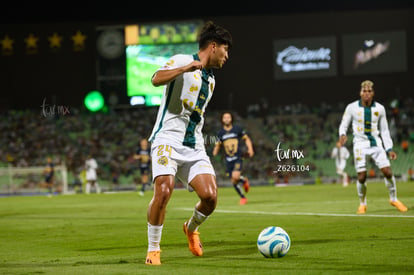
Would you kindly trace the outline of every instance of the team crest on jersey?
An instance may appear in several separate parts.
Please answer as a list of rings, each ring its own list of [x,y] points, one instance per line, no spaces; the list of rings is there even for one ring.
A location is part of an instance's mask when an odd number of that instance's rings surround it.
[[[189,90],[191,92],[199,91],[198,90],[198,86],[196,85],[192,85]]]
[[[210,91],[213,91],[214,87],[214,84],[212,83],[210,83]]]
[[[374,112],[374,113],[375,116],[379,116],[379,113],[378,112]]]
[[[158,164],[166,166],[168,163],[168,158],[165,156],[161,156],[158,160],[157,162]]]
[[[195,104],[192,102],[188,102],[189,100],[188,99],[184,99],[183,102],[184,107],[187,108],[191,107]]]

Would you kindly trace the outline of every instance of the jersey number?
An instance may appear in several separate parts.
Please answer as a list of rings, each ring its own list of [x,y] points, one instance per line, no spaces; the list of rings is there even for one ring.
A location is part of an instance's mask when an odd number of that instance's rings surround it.
[[[172,152],[172,148],[168,145],[159,145],[158,147],[157,156],[161,156],[164,155],[164,151],[167,152],[169,157],[171,157]]]

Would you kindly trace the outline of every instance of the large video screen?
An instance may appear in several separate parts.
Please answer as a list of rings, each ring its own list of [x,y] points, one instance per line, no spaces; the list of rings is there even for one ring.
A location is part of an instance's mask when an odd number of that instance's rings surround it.
[[[370,33],[352,34],[344,35],[342,36],[343,46],[343,53],[344,75],[351,75],[396,72],[403,72],[407,70],[406,43],[406,35],[404,31],[394,31],[392,32]]]
[[[163,91],[163,86],[155,87],[151,84],[151,79],[155,71],[166,63],[170,57],[176,54],[193,54],[198,52],[198,43],[182,43],[180,44],[151,44],[131,45],[126,47],[126,72],[127,94],[129,97],[140,96],[145,100],[145,105],[150,106],[158,105],[160,104]]]
[[[337,61],[336,38],[330,36],[328,37],[316,37],[293,39],[286,39],[274,40],[273,46],[274,48],[274,76],[276,80],[303,78],[324,77],[335,76],[337,73]]]

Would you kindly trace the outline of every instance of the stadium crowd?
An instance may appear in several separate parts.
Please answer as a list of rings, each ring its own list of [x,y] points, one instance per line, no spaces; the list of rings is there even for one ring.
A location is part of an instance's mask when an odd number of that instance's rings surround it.
[[[53,158],[56,164],[65,164],[72,175],[78,175],[83,168],[86,157],[93,152],[100,168],[98,178],[112,182],[116,182],[120,176],[134,175],[139,168],[133,156],[138,147],[139,139],[149,137],[156,115],[157,107],[150,108],[131,108],[92,113],[81,109],[71,108],[69,114],[45,116],[40,110],[13,110],[1,113],[0,130],[0,165],[4,167],[10,164],[16,167],[43,166],[48,156]],[[333,163],[330,153],[337,139],[338,127],[345,104],[339,103],[335,106],[324,104],[312,108],[302,104],[287,105],[268,110],[265,114],[252,107],[245,118],[234,112],[236,124],[242,125],[252,137],[256,153],[254,157],[245,161],[244,168],[245,174],[249,177],[267,182],[286,180],[279,177],[294,176],[300,173],[282,173],[277,177],[274,172],[276,163],[275,149],[278,144],[286,149],[302,151],[304,158],[285,160],[285,163],[310,165],[310,171],[300,171],[301,176],[309,177],[335,175],[335,171],[329,171],[322,166],[328,162]],[[414,104],[412,99],[398,102],[393,101],[388,104],[389,127],[397,152],[413,155],[413,150],[410,146],[414,141]],[[204,131],[207,152],[211,153],[220,124],[220,110],[211,110],[206,115]],[[225,166],[222,156],[211,157],[219,179],[223,181],[228,180],[225,174]],[[410,156],[411,163],[409,169],[414,167],[414,158]],[[348,167],[353,168],[352,163]]]

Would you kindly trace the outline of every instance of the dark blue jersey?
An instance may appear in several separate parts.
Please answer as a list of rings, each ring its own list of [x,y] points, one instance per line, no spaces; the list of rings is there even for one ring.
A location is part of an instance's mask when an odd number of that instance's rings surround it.
[[[225,156],[227,162],[231,162],[237,160],[237,159],[241,159],[242,155],[241,145],[242,137],[246,135],[246,131],[239,126],[237,126],[233,125],[231,129],[227,131],[223,128],[218,132],[218,137],[224,148]]]
[[[47,163],[46,165],[45,172],[46,170],[45,175],[45,177],[52,177],[54,174],[54,164],[52,163]]]
[[[44,171],[45,181],[49,183],[53,181],[52,180],[54,175],[54,164],[52,163],[47,163]]]
[[[150,148],[144,149],[142,149],[139,147],[136,152],[136,154],[140,156],[139,167],[142,168],[148,168],[150,164],[151,159],[150,158]]]

